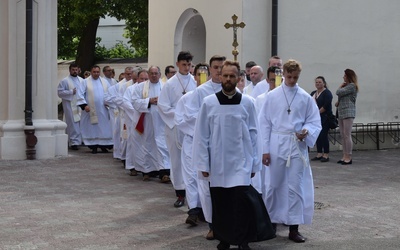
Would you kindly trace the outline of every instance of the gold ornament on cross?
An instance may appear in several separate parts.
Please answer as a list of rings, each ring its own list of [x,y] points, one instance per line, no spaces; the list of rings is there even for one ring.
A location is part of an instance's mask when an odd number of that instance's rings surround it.
[[[244,28],[246,23],[242,22],[238,24],[237,21],[238,17],[234,14],[232,17],[233,22],[232,24],[228,23],[227,22],[224,26],[226,29],[233,28],[233,41],[232,45],[234,48],[232,52],[232,53],[234,57],[234,61],[237,61],[237,56],[239,53],[237,49],[238,44],[239,45],[237,41],[237,32],[238,28]]]

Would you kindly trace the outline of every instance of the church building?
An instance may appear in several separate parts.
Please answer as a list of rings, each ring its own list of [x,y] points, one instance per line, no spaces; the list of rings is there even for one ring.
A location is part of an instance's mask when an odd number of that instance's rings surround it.
[[[361,141],[371,138],[373,144],[378,141],[388,147],[399,147],[400,89],[400,71],[396,69],[400,56],[400,17],[397,12],[400,8],[400,1],[394,0],[379,1],[367,0],[327,0],[323,1],[307,0],[201,0],[149,0],[149,50],[148,65],[156,65],[163,69],[167,65],[174,64],[180,50],[190,50],[194,55],[194,63],[207,62],[212,55],[219,54],[233,60],[232,51],[236,48],[237,60],[243,67],[247,61],[254,61],[266,70],[269,57],[276,54],[285,61],[291,58],[301,61],[303,68],[299,83],[308,92],[313,91],[315,77],[321,75],[325,77],[336,101],[335,91],[343,81],[342,77],[346,68],[352,68],[357,74],[360,87],[357,100],[357,113],[355,124],[360,124],[356,133],[365,136]],[[33,0],[32,15],[32,74],[32,88],[25,87],[26,52],[26,1],[0,0],[0,53],[2,57],[0,64],[0,159],[27,159],[27,148],[34,144],[36,158],[41,159],[68,154],[67,145],[66,124],[57,118],[57,1],[49,0]],[[32,115],[32,124],[25,122],[26,114]],[[35,130],[35,139],[25,134]],[[26,92],[29,90],[31,100],[27,100]],[[31,110],[26,107],[27,102],[31,101]],[[236,15],[236,22],[231,18]],[[386,134],[386,140],[381,139]]]

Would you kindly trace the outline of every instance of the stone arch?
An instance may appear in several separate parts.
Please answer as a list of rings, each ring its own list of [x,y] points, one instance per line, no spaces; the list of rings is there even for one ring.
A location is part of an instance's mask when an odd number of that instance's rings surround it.
[[[176,60],[178,53],[183,50],[187,50],[191,52],[194,56],[193,63],[205,62],[206,50],[206,29],[205,24],[203,18],[200,13],[196,10],[192,8],[188,8],[183,12],[178,20],[175,30],[174,41],[174,59]]]

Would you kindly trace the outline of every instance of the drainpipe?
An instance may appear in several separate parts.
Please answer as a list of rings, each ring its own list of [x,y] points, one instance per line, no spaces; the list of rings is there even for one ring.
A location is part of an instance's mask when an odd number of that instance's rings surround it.
[[[26,137],[26,155],[28,160],[32,160],[36,159],[36,151],[35,146],[37,143],[37,138],[35,135],[35,130],[33,125],[32,116],[33,111],[32,108],[32,46],[32,35],[33,31],[32,27],[33,19],[33,0],[26,0],[26,62],[25,69],[26,67],[25,88],[25,126],[24,130]]]
[[[271,56],[279,55],[278,54],[278,0],[272,0],[272,19],[271,23],[272,27],[271,38]]]

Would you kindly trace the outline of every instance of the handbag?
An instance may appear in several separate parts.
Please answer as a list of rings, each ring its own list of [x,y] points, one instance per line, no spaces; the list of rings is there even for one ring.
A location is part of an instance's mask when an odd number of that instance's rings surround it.
[[[336,129],[338,126],[338,120],[336,116],[331,113],[332,114],[328,114],[328,118],[329,128],[332,129]]]

